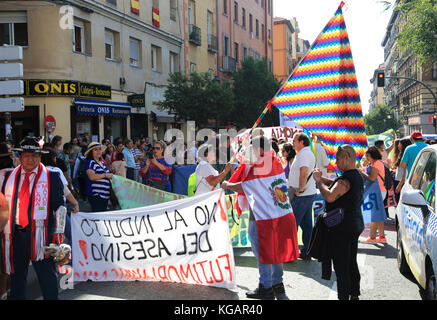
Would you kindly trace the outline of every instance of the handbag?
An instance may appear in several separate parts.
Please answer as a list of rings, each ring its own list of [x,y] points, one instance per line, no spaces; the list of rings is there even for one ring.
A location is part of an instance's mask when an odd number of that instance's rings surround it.
[[[338,225],[343,221],[344,217],[344,209],[342,208],[337,208],[330,211],[326,212],[323,213],[323,220],[325,224],[329,229]]]
[[[147,184],[148,185],[151,187],[164,191],[165,191],[166,183],[165,181],[154,179],[150,179]]]

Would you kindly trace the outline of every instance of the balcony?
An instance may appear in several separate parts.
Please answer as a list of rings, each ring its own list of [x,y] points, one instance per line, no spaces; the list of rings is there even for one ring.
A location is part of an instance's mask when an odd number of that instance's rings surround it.
[[[208,51],[216,53],[218,52],[218,41],[217,36],[210,34],[208,34]]]
[[[223,65],[223,71],[226,72],[232,72],[236,70],[236,61],[233,57],[227,56],[223,56],[223,61],[222,59]]]
[[[201,29],[198,27],[192,24],[189,24],[189,41],[194,44],[200,46],[201,46]]]

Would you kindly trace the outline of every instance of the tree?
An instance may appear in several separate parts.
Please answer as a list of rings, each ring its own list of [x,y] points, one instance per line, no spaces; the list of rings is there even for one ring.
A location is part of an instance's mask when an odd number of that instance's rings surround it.
[[[252,57],[247,57],[242,63],[242,67],[233,73],[233,89],[235,100],[235,111],[233,115],[233,120],[238,128],[247,127],[252,127],[265,107],[268,101],[273,98],[280,87],[280,83],[268,69],[267,60],[265,59],[256,62]],[[271,112],[264,118],[263,125],[279,125],[279,119],[278,112],[274,107]]]
[[[212,79],[209,73],[192,73],[189,77],[185,77],[181,72],[171,73],[168,82],[169,84],[164,94],[165,100],[155,103],[161,110],[165,110],[171,113],[176,114],[178,118],[186,120],[192,120],[196,122],[196,125],[202,128],[206,127],[209,119],[215,119],[225,121],[230,117],[225,116],[230,113],[226,110],[232,110],[233,104],[233,98],[232,91],[228,86],[222,85],[218,82]]]
[[[411,49],[412,54],[417,56],[419,64],[423,66],[437,61],[437,0],[399,0],[395,1],[383,1],[387,9],[394,8],[394,10],[399,10],[401,15],[400,32],[398,33],[396,41],[402,49]]]
[[[402,122],[395,118],[394,110],[386,105],[382,104],[376,106],[370,113],[364,116],[364,120],[365,124],[366,132],[367,135],[371,135],[378,134],[390,129],[398,130],[402,126]]]

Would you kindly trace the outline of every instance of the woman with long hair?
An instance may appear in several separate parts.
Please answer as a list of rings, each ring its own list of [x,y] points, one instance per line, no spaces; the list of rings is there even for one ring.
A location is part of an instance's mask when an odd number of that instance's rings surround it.
[[[405,170],[404,168],[400,166],[401,160],[407,147],[412,144],[410,139],[408,138],[404,138],[400,140],[399,140],[398,144],[395,146],[395,150],[398,150],[396,158],[394,158],[392,169],[395,170],[394,187],[393,185],[395,191],[402,177]],[[395,192],[396,203],[398,203],[400,198],[400,191],[399,193]]]
[[[285,158],[287,164],[286,165],[284,169],[285,174],[287,179],[288,180],[290,168],[293,161],[296,155],[296,152],[293,147],[291,143],[286,143],[282,145],[281,154],[282,152],[282,157]]]

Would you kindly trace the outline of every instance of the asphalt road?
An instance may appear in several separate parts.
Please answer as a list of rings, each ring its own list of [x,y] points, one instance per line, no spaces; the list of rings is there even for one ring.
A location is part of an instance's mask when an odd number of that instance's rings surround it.
[[[258,272],[256,260],[250,249],[234,249],[237,287],[235,291],[204,286],[159,282],[94,282],[74,283],[74,288],[60,291],[60,300],[219,300],[254,300],[246,298],[245,293],[258,285]],[[394,221],[394,212],[390,212],[391,217],[386,223],[386,235],[388,242],[384,244],[372,244],[360,243],[358,251],[358,261],[361,277],[361,300],[420,300],[418,286],[412,281],[401,275],[397,269],[396,254],[396,235]],[[309,261],[298,260],[293,262],[284,264],[284,283],[287,294],[291,300],[337,300],[335,272],[332,272],[331,281],[321,280],[321,264],[315,260]],[[37,283],[34,283],[29,290],[29,299],[42,299]],[[363,240],[367,238],[369,232],[368,226],[361,236]]]

